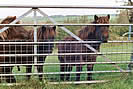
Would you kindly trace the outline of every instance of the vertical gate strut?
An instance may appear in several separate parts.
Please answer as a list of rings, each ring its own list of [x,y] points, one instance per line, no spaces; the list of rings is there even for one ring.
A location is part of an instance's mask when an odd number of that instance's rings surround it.
[[[34,24],[37,24],[37,12],[36,14],[37,8],[33,8],[33,12],[34,14],[33,18],[34,20]],[[37,26],[32,27],[34,28],[34,42],[37,42]],[[34,54],[37,54],[37,44],[34,44]],[[37,64],[37,56],[34,56],[34,64]],[[34,72],[37,73],[37,68],[38,67],[34,66],[35,68],[34,67]]]

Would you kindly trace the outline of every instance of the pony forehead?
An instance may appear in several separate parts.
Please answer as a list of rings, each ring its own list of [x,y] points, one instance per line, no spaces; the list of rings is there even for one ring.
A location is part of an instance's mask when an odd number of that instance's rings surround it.
[[[98,19],[108,19],[108,17],[106,16],[100,16],[102,17],[98,17]]]
[[[97,18],[96,22],[101,23],[109,23],[109,18],[106,16],[101,16],[103,17],[98,17],[98,20]]]

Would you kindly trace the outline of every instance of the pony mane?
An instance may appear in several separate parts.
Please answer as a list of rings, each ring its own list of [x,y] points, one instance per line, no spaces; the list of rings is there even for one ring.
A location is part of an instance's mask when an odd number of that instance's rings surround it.
[[[95,31],[95,27],[97,26],[94,25],[92,26],[86,26],[81,29],[78,33],[78,36],[83,40],[89,39],[88,38],[90,34],[91,34],[95,35],[93,34]],[[95,15],[94,17],[94,21],[90,23],[95,24],[109,24],[109,20],[110,16],[108,15],[109,16],[105,16],[99,17]]]
[[[82,28],[78,33],[78,37],[79,37],[83,40],[89,39],[88,38],[89,34],[93,33],[95,31],[95,27],[93,26],[86,26]]]
[[[43,37],[44,35],[43,40],[45,38],[46,39],[50,39],[54,37],[55,37],[56,34],[55,29],[55,28],[48,26],[43,27],[45,26],[38,28],[38,34],[37,32],[38,38],[39,39],[43,39],[41,38],[43,34]]]
[[[46,26],[42,26],[38,28],[37,31],[37,38],[38,40],[42,40],[43,38],[43,40],[52,39],[56,36],[56,32],[54,27]],[[34,38],[34,30],[30,30],[29,33],[30,36],[33,41]]]

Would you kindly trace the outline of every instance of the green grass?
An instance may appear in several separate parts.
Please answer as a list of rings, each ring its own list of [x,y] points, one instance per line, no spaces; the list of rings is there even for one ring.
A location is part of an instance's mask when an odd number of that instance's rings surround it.
[[[35,89],[83,89],[81,88],[88,89],[133,89],[133,84],[132,86],[133,81],[133,77],[131,76],[127,76],[123,73],[100,73],[96,74],[93,74],[93,79],[98,80],[110,80],[109,82],[101,84],[92,84],[86,85],[88,84],[74,85],[51,85],[46,82],[53,81],[60,81],[60,76],[59,74],[55,75],[44,75],[45,83],[40,83],[37,76],[32,76],[31,80],[30,81],[26,81],[26,76],[15,76],[17,80],[17,82],[21,82],[21,83],[25,82],[26,85],[21,85],[6,87],[8,86],[0,86],[0,89]],[[120,44],[116,43],[117,44],[106,43],[101,45],[101,52],[131,52],[132,50],[132,44],[130,43],[124,43]],[[111,55],[104,55],[107,57],[112,61],[130,61],[131,54],[115,54]],[[95,64],[94,66],[94,70],[97,71],[102,71],[115,70],[119,70],[111,65],[113,64]],[[60,66],[58,65],[48,65],[44,66],[44,72],[60,72]],[[58,58],[58,56],[47,56],[46,61],[44,62],[49,63],[59,63]],[[21,66],[21,71],[17,71],[17,67],[14,67],[13,72],[16,73],[22,73],[26,72],[25,67],[23,66]],[[123,69],[127,70],[127,64],[116,64],[119,66]],[[97,58],[97,62],[103,62],[106,60],[99,56]],[[87,74],[81,74],[81,80],[86,80]],[[71,76],[71,80],[74,81],[75,79],[75,74],[72,74]],[[86,64],[83,68],[83,71],[86,71]],[[53,53],[56,53],[57,51],[57,49],[55,49]],[[75,66],[72,71],[76,71],[76,70]]]
[[[132,50],[132,45],[131,43],[121,44],[115,44],[117,45],[106,43],[108,44],[103,44],[100,51],[103,52],[131,52]],[[104,55],[112,61],[130,61],[131,54],[115,54],[111,55]],[[103,71],[118,70],[118,69],[113,66],[111,65],[113,64],[95,64],[94,66],[94,70],[97,71]],[[103,74],[97,73],[99,74],[93,74],[93,78],[96,80],[103,79],[103,78],[105,79],[109,79],[111,77],[117,77],[121,75],[121,73],[101,73]],[[60,72],[60,65],[45,65],[44,68],[44,72]],[[44,78],[48,81],[60,81],[60,75],[58,74],[56,75],[44,75]],[[58,56],[47,56],[46,61],[44,62],[49,63],[59,63],[58,58]],[[25,68],[26,67],[21,67],[21,72],[17,71],[17,70],[16,66],[13,71],[15,72],[13,73],[24,73],[26,71]],[[26,80],[25,76],[16,76],[17,81],[21,81]],[[100,56],[97,57],[97,62],[102,62],[106,61],[105,59]],[[129,64],[116,64],[119,66],[123,69],[127,69],[127,65]],[[86,80],[87,74],[81,74],[81,80]],[[71,80],[74,81],[75,79],[75,74],[72,74],[71,76]],[[86,71],[86,66],[87,65],[83,66],[83,71]],[[75,66],[72,71],[76,71],[76,70]],[[58,49],[54,50],[54,53],[58,52],[57,51],[57,50]],[[33,77],[34,79],[34,76]]]
[[[126,76],[128,75],[122,75],[124,76],[120,75],[122,76],[118,77],[115,79],[114,80],[103,83],[95,84],[81,84],[77,85],[73,84],[69,85],[65,84],[54,85],[46,83],[41,83],[37,80],[31,80],[27,82],[26,80],[25,83],[25,84],[10,86],[0,86],[0,89],[133,89],[133,83],[132,85],[133,81],[133,76],[131,75]]]

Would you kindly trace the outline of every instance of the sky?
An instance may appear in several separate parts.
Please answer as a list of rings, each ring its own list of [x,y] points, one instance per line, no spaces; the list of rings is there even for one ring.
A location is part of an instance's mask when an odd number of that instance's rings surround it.
[[[87,6],[92,5],[107,6],[118,6],[124,4],[120,1],[128,1],[126,0],[117,0],[117,3],[116,0],[0,0],[0,5],[89,5]],[[40,9],[42,10],[49,15],[88,15],[93,14],[91,15],[98,14],[113,14],[117,13],[118,10],[108,10],[110,9],[103,10],[103,9],[101,10],[97,9],[99,10],[81,9],[55,9],[51,8],[53,9]],[[14,15],[19,16],[21,15],[28,10],[30,9],[28,8],[29,9],[15,8],[16,9],[8,8],[0,8],[0,18],[7,17],[5,16],[10,16]],[[30,17],[32,15],[31,13]]]

